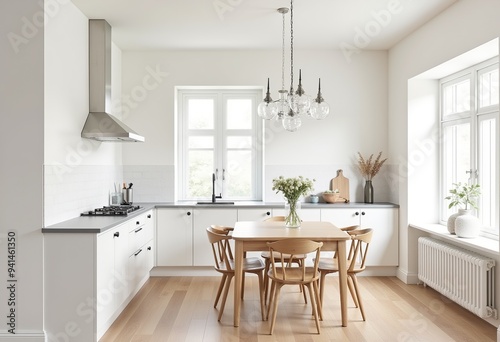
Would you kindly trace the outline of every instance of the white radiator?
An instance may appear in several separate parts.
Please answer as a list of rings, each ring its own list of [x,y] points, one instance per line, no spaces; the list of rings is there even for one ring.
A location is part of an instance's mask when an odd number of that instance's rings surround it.
[[[438,240],[421,236],[418,240],[418,276],[419,280],[482,318],[487,317],[497,317],[497,311],[495,307],[495,260],[480,255]]]

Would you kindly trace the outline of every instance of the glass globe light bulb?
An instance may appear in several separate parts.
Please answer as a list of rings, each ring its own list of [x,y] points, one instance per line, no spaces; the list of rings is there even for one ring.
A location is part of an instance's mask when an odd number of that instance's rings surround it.
[[[274,118],[278,113],[278,108],[274,102],[266,102],[264,101],[259,104],[258,109],[258,115],[263,119],[270,120]]]
[[[290,132],[294,132],[298,130],[301,127],[302,123],[300,116],[292,112],[284,116],[282,124],[285,129]]]
[[[329,113],[330,108],[328,104],[324,101],[320,102],[314,101],[310,109],[310,116],[315,119],[320,120],[321,120],[327,117]]]

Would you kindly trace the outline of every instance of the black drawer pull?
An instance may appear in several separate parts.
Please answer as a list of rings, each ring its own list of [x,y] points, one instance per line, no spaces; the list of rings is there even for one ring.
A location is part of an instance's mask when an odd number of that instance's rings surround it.
[[[269,216],[272,214],[268,211],[267,213],[266,211],[266,215]]]
[[[365,212],[362,212],[361,215],[365,215]]]
[[[359,216],[359,212],[355,212],[355,215],[358,216]]]
[[[137,229],[133,232],[137,233],[143,229],[142,227]]]
[[[150,246],[148,246],[147,250],[151,250],[153,248]]]
[[[115,232],[113,235],[113,237],[119,237],[120,233],[119,235],[119,232]]]
[[[191,212],[187,212],[187,215],[190,216],[191,214]]]
[[[147,218],[151,218],[151,214],[150,213],[147,217]]]
[[[140,223],[140,221],[136,221],[136,225],[139,225]]]
[[[134,256],[136,256],[142,252],[142,249],[141,249],[135,253]]]

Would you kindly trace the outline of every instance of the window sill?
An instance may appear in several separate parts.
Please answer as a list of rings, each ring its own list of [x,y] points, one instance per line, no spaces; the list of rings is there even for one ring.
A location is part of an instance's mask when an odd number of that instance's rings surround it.
[[[439,224],[415,224],[411,223],[410,227],[426,232],[436,237],[438,237],[442,240],[450,242],[461,247],[470,249],[477,252],[484,252],[497,255],[499,254],[499,241],[492,239],[480,236],[476,238],[460,238],[453,234],[449,233],[446,226]]]

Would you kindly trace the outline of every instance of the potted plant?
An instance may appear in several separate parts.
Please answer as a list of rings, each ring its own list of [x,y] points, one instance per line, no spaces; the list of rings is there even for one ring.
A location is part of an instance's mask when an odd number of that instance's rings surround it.
[[[449,191],[450,195],[444,198],[450,201],[448,208],[458,207],[458,212],[451,215],[448,219],[447,226],[448,230],[451,234],[455,234],[460,237],[476,237],[479,233],[479,228],[480,222],[472,213],[473,208],[477,209],[477,205],[476,201],[480,194],[480,184],[467,184],[458,182],[460,183],[453,183],[453,188]]]

